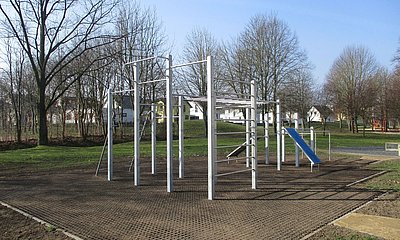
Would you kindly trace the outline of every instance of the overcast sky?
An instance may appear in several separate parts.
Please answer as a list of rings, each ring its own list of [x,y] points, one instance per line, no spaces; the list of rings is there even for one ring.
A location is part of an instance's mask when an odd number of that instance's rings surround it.
[[[154,7],[165,28],[169,42],[174,44],[172,55],[176,56],[180,54],[187,35],[195,28],[205,28],[212,33],[217,40],[229,41],[243,31],[251,17],[260,14],[276,14],[279,19],[283,20],[298,37],[301,48],[305,49],[311,62],[315,66],[314,75],[318,83],[322,83],[333,62],[341,53],[346,46],[355,45],[361,45],[371,50],[379,63],[391,70],[393,66],[391,60],[400,44],[400,1],[394,0],[254,0],[140,0],[142,7]]]

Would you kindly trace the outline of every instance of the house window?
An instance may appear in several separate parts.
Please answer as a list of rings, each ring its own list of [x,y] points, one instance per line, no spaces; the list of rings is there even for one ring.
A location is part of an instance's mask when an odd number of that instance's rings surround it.
[[[196,114],[198,111],[198,107],[199,106],[195,105],[195,110]]]
[[[125,117],[127,117],[127,113],[123,113],[122,116],[123,117],[127,118]]]

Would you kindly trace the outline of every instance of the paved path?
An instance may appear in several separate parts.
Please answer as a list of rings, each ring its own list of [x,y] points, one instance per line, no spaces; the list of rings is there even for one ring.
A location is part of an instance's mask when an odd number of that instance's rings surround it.
[[[335,222],[336,225],[352,229],[357,231],[366,233],[386,239],[399,240],[400,238],[400,219],[393,218],[387,217],[370,215],[357,213],[352,213],[347,216]]]
[[[133,187],[131,174],[127,173],[129,162],[115,163],[115,181],[106,182],[104,170],[102,178],[93,176],[93,170],[82,169],[60,172],[22,173],[16,175],[6,171],[0,174],[0,200],[85,239],[298,239],[329,223],[377,196],[380,192],[345,186],[377,172],[361,168],[368,162],[359,160],[348,162],[346,160],[322,164],[320,171],[311,173],[305,159],[301,168],[285,165],[280,173],[276,171],[276,166],[259,165],[259,189],[251,190],[250,172],[219,178],[216,188],[217,199],[213,201],[207,200],[207,178],[206,159],[189,159],[186,164],[186,177],[182,179],[175,179],[175,192],[166,194],[165,161],[157,169],[162,169],[156,177],[149,174],[150,161],[144,160],[142,180],[143,186]],[[233,163],[219,167],[221,171],[243,169],[243,164]]]
[[[380,147],[376,146],[365,146],[363,147],[336,147],[331,150],[334,153],[348,153],[362,155],[381,156],[387,156],[398,157],[398,151],[385,151],[385,147],[383,146]]]

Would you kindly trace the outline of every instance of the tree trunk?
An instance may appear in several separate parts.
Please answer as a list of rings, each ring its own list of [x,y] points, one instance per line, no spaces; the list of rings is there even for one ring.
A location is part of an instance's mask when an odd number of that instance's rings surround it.
[[[49,141],[48,142],[48,137],[47,118],[47,113],[45,105],[45,92],[43,87],[42,89],[40,89],[39,99],[38,106],[39,130],[39,134],[38,145],[48,145]]]
[[[363,118],[363,137],[365,137],[366,124],[366,120],[364,116]]]

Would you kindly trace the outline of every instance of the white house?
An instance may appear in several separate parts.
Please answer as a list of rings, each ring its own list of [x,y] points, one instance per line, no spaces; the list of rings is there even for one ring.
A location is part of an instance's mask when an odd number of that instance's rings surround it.
[[[194,120],[199,119],[203,120],[203,110],[199,103],[194,101],[188,101],[189,107],[190,107],[189,111],[190,119]]]
[[[327,106],[317,105],[315,105],[311,107],[311,108],[307,113],[307,121],[312,122],[334,122],[337,120],[336,116],[332,110]]]
[[[217,119],[221,120],[225,120],[229,122],[241,124],[245,124],[245,117],[243,113],[242,109],[233,107],[230,108],[217,109]],[[190,119],[203,119],[203,111],[201,106],[197,103],[193,101],[189,101],[190,111]],[[282,121],[286,122],[290,121],[294,122],[294,114],[289,112],[284,112],[286,113],[282,113]],[[268,119],[268,124],[273,124],[274,120],[274,114],[271,112],[265,114],[264,119]],[[258,111],[257,118],[257,124],[263,124],[262,117],[262,113]],[[301,123],[301,118],[300,121]]]
[[[238,108],[231,108],[229,109],[225,109],[221,110],[220,114],[218,119],[225,120],[229,122],[236,123],[244,124],[246,122],[244,121],[245,117],[242,110]],[[270,112],[265,114],[265,118],[263,119],[268,119],[268,123],[271,124],[273,124],[273,113]],[[262,114],[263,113],[259,112],[256,117],[256,120],[258,124],[263,124],[262,118]]]

